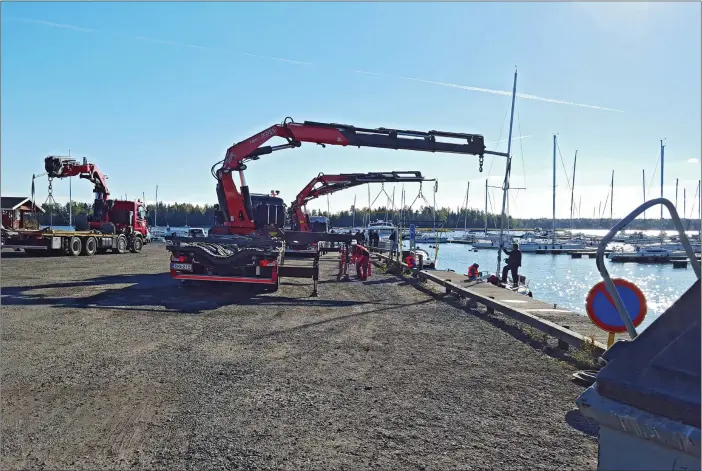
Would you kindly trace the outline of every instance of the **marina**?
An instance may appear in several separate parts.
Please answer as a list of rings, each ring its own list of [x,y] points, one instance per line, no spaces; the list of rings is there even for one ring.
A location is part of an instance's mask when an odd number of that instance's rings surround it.
[[[2,223],[0,237],[3,370],[1,469],[307,470],[441,470],[474,469],[701,470],[702,189],[697,104],[699,80],[698,54],[699,6],[636,7],[565,4],[555,12],[549,5],[438,4],[295,4],[107,5],[30,8],[14,3],[5,22],[4,118]],[[667,50],[665,73],[652,73],[650,59]],[[502,41],[483,41],[487,33],[510,30]],[[21,47],[35,38],[42,47]]]

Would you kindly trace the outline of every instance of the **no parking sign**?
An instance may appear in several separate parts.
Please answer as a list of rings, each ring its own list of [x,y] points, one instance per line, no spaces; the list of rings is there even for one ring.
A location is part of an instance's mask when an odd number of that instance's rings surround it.
[[[607,291],[604,281],[599,281],[589,292],[586,299],[586,312],[593,323],[601,329],[610,333],[608,343],[609,347],[614,341],[614,334],[626,332],[626,326],[615,306],[613,300]],[[647,312],[647,306],[644,294],[635,284],[623,279],[617,278],[612,280],[634,327],[638,327],[643,321]]]

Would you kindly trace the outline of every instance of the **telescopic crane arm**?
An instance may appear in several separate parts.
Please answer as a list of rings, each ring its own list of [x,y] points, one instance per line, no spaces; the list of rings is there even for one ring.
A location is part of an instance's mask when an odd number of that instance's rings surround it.
[[[246,168],[245,163],[278,150],[300,147],[303,142],[315,143],[323,146],[330,145],[365,147],[474,155],[480,156],[480,170],[482,171],[483,156],[486,152],[483,135],[432,131],[416,131],[381,128],[374,129],[360,128],[349,125],[333,123],[323,123],[308,121],[297,123],[287,117],[282,124],[277,124],[251,137],[233,145],[227,151],[221,167],[215,171],[213,166],[212,173],[218,181],[217,190],[220,211],[224,212],[225,222],[232,233],[249,233],[256,229],[252,216],[250,195],[243,172]],[[273,137],[280,137],[287,140],[287,144],[261,147]],[[236,171],[240,174],[241,195],[237,189],[231,174]],[[436,138],[457,139],[465,142],[443,142]]]
[[[293,218],[293,226],[298,226],[300,231],[310,232],[309,224],[303,209],[308,202],[319,197],[337,192],[338,191],[368,183],[405,182],[420,182],[427,181],[419,171],[396,171],[394,172],[378,172],[325,175],[321,173],[310,181],[297,196],[295,200],[291,205],[291,211]]]
[[[107,184],[107,176],[100,171],[96,164],[89,163],[85,157],[81,164],[74,159],[66,157],[54,156],[49,156],[45,158],[45,173],[50,179],[77,176],[82,179],[86,179],[94,184],[94,190],[97,199],[107,200],[110,193]]]

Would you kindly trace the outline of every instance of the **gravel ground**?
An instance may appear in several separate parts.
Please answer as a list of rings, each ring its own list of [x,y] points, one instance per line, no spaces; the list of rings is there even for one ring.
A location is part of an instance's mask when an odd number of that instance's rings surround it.
[[[591,427],[583,426],[573,402],[583,389],[568,380],[575,368],[531,347],[485,319],[485,314],[456,307],[391,275],[376,273],[367,281],[335,282],[336,263],[324,262],[318,298],[310,298],[309,280],[284,280],[278,293],[251,297],[240,288],[222,284],[214,288],[185,287],[164,274],[169,259],[163,245],[151,244],[141,254],[99,255],[92,257],[29,257],[13,252],[2,251],[2,429],[1,463],[3,469],[387,469],[596,469],[598,443]]]

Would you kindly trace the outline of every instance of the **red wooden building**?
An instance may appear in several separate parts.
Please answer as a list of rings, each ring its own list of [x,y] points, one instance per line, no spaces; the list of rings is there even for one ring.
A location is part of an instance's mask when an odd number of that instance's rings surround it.
[[[0,204],[2,212],[2,226],[9,229],[20,229],[25,227],[25,222],[24,218],[26,213],[36,212],[41,213],[45,213],[45,210],[41,206],[33,204],[30,198],[26,197],[0,197]]]

